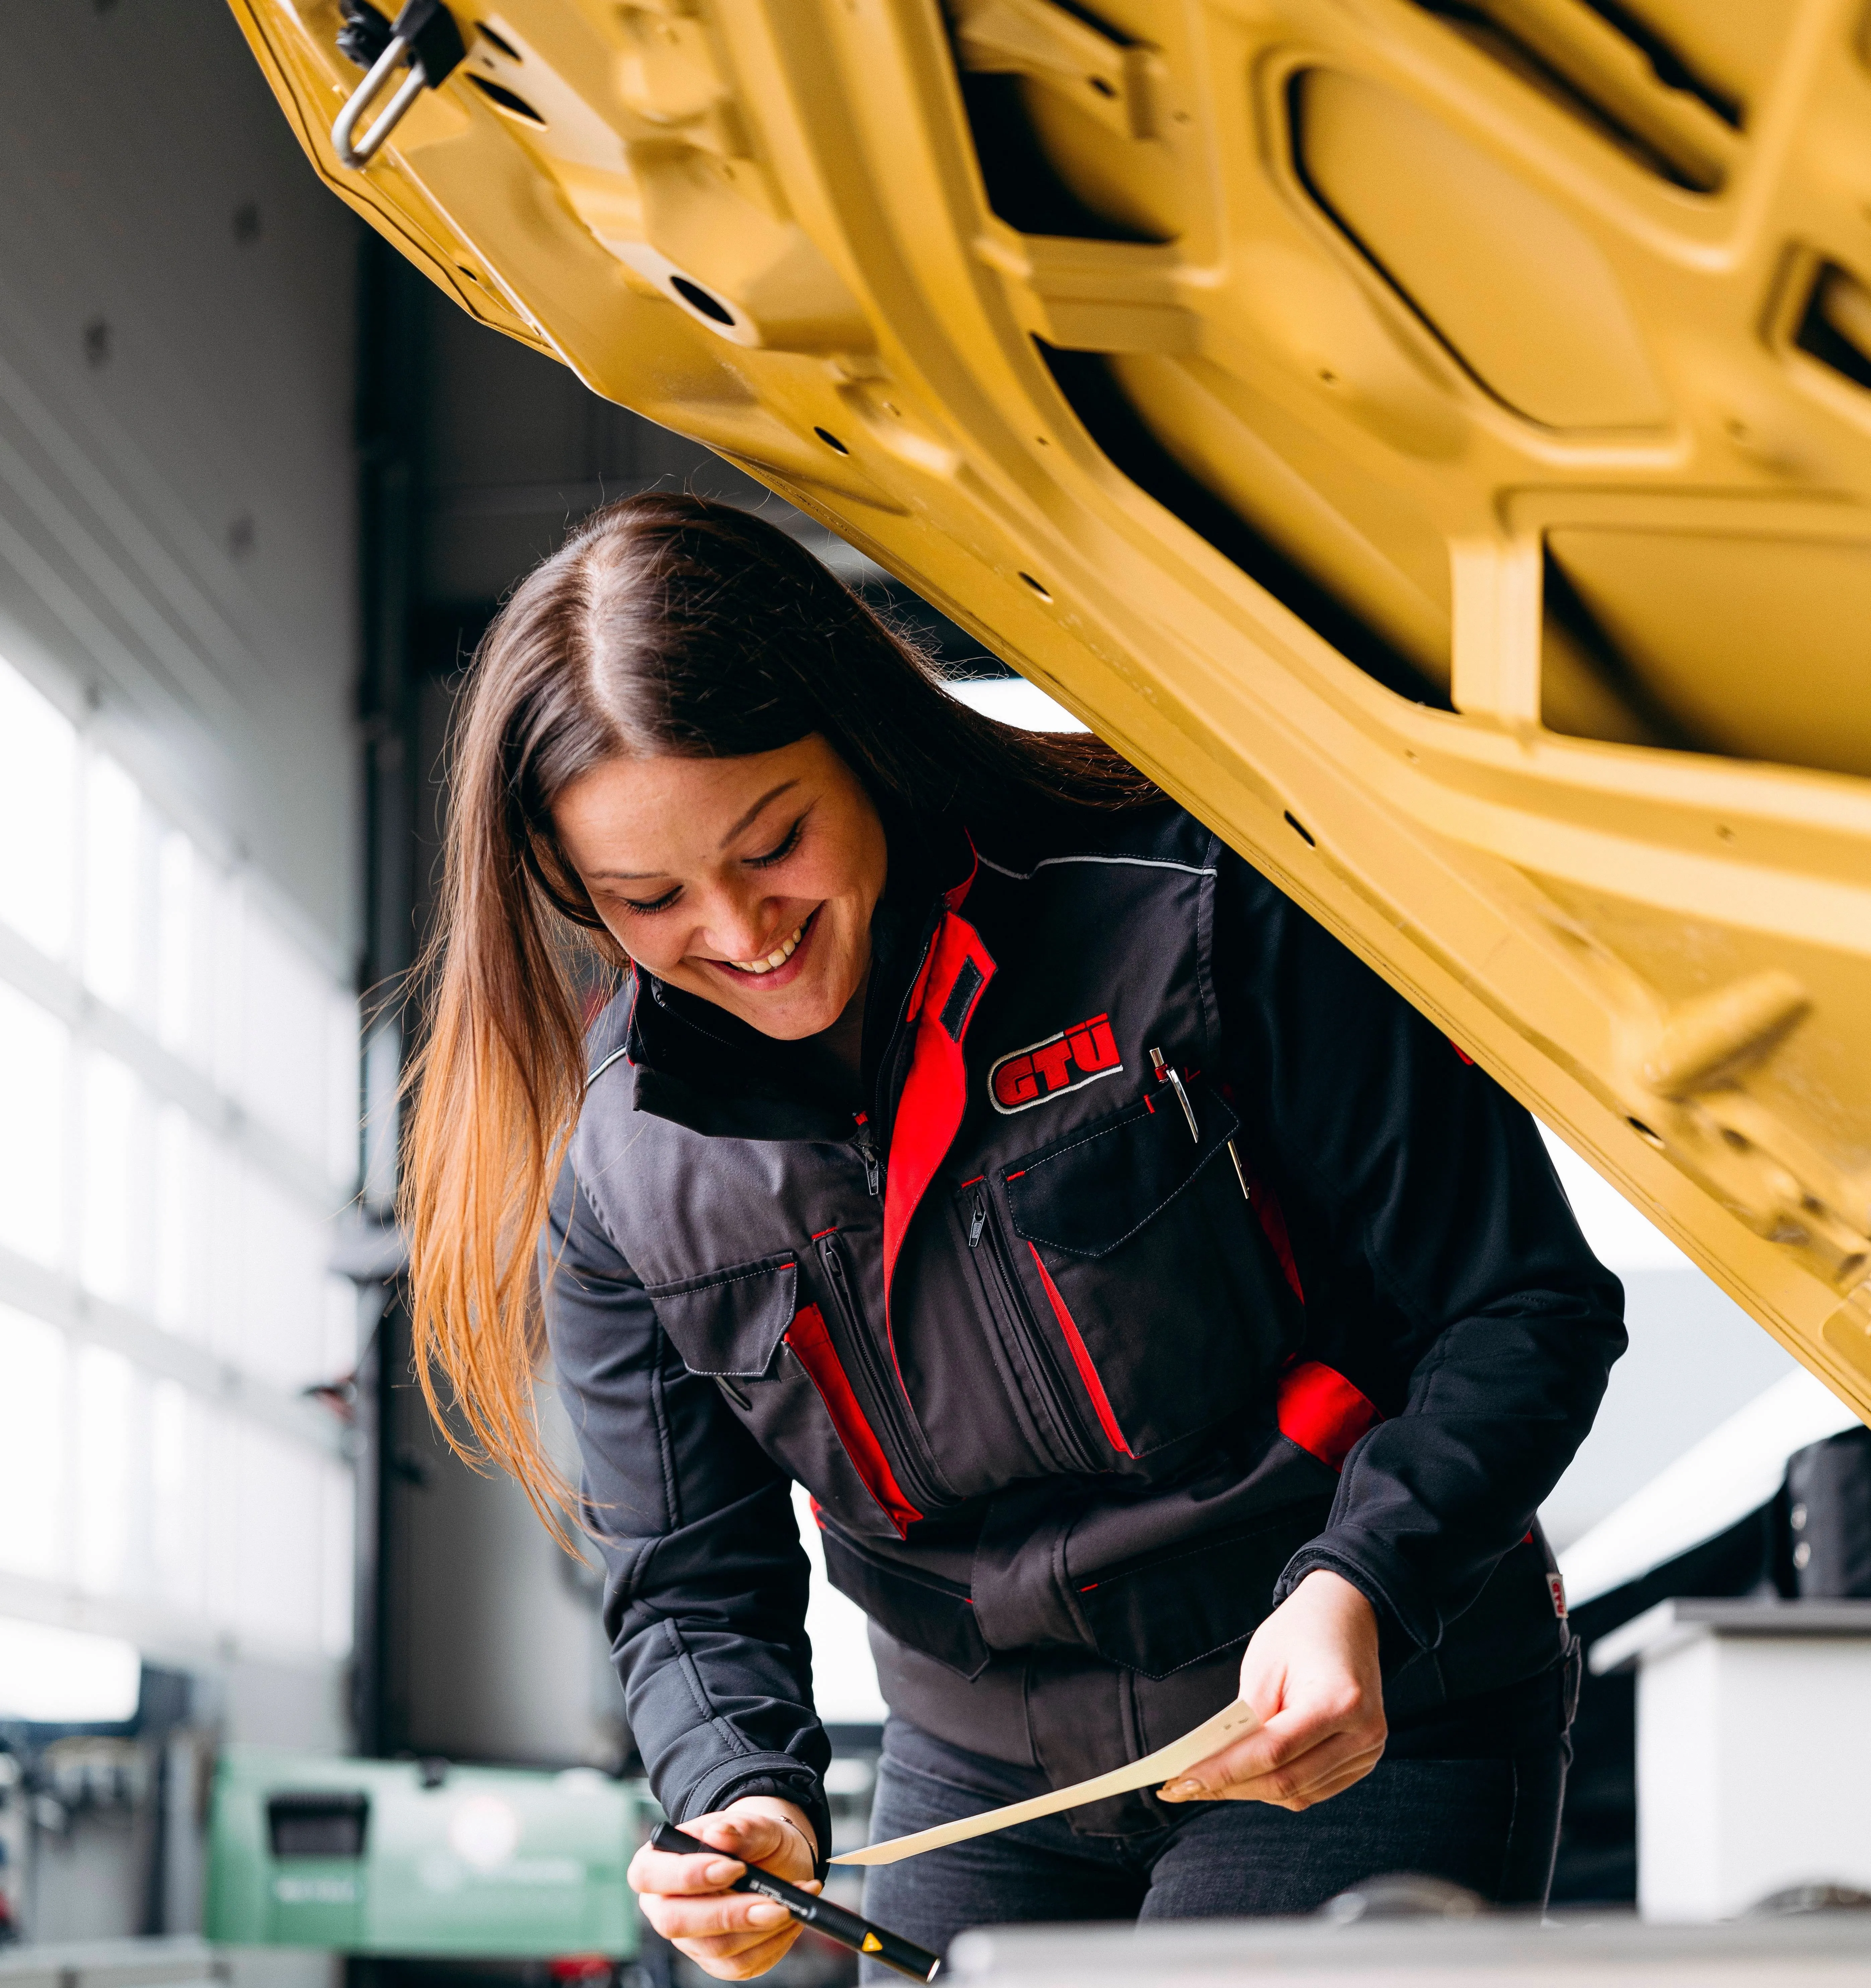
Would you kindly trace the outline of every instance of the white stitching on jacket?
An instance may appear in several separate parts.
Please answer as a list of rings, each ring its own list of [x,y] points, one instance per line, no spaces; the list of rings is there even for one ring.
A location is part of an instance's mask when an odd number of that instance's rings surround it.
[[[1099,1260],[1140,1231],[1187,1188],[1197,1174],[1214,1159],[1226,1143],[1224,1140],[1200,1155],[1196,1164],[1182,1182],[1131,1227],[1096,1253],[1074,1249],[1052,1238],[1035,1238],[1027,1236],[1015,1222],[1015,1232],[1030,1242],[1044,1239],[1051,1247],[1088,1260]],[[1040,1159],[1029,1164],[1023,1171],[1029,1173],[1080,1147],[1136,1122],[1133,1107],[1130,1116],[1085,1133]],[[1008,1184],[1003,1178],[1003,1191]]]
[[[1079,854],[1044,858],[1030,871],[1021,872],[1007,868],[983,856],[977,856],[981,864],[1015,881],[1028,881],[1042,868],[1069,864],[1094,864],[1120,867],[1144,867],[1179,871],[1192,875],[1212,877],[1218,874],[1214,867],[1197,866],[1166,859],[1152,859],[1134,857]]]
[[[795,1255],[778,1262],[767,1259],[745,1269],[712,1276],[705,1274],[697,1280],[680,1280],[672,1285],[643,1286],[651,1298],[686,1296],[718,1289],[734,1282],[758,1276],[773,1275],[797,1266],[798,1258]]]

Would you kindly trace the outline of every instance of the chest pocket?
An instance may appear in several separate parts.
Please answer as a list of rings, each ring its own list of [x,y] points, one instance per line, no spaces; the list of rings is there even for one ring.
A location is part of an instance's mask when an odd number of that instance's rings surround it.
[[[849,1381],[818,1304],[800,1302],[798,1259],[788,1253],[691,1279],[645,1286],[664,1330],[691,1372],[711,1379],[762,1448],[846,1526],[860,1533],[903,1533],[921,1514],[907,1499]]]
[[[1169,1087],[1011,1165],[1001,1175],[1014,1243],[1010,1252],[1043,1330],[1056,1330],[1086,1389],[1105,1439],[1118,1454],[1140,1456],[1258,1405],[1272,1418],[1274,1378],[1302,1332],[1300,1313],[1248,1200],[1228,1148],[1239,1126],[1233,1110],[1204,1084],[1187,1087],[1197,1120],[1196,1136]]]
[[[797,1310],[797,1262],[790,1253],[675,1283],[645,1286],[664,1330],[692,1373],[714,1378],[743,1380],[762,1378],[770,1372],[780,1343]]]

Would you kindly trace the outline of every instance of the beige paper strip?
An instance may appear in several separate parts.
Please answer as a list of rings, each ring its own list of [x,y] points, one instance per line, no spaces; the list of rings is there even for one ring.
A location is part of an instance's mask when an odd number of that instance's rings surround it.
[[[1180,1738],[1123,1767],[1034,1798],[834,1857],[834,1864],[870,1866],[883,1865],[1117,1794],[1166,1783],[1230,1743],[1255,1731],[1261,1723],[1251,1706],[1238,1699]]]

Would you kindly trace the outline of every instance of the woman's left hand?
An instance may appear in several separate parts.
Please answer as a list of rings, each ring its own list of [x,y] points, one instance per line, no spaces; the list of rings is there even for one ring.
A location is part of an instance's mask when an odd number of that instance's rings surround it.
[[[1255,1634],[1243,1658],[1240,1694],[1264,1722],[1259,1729],[1200,1763],[1159,1792],[1165,1800],[1256,1800],[1299,1811],[1335,1795],[1368,1774],[1380,1759],[1386,1739],[1376,1618],[1370,1604],[1353,1585],[1327,1570],[1311,1572]]]

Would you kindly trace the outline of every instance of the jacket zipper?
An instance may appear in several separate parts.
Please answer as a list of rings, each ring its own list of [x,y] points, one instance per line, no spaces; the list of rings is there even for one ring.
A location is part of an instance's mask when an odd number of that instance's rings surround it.
[[[887,1369],[864,1322],[835,1232],[820,1239],[817,1246],[842,1318],[894,1454],[890,1459],[903,1490],[924,1514],[954,1501],[951,1496],[935,1494],[930,1479],[939,1480],[932,1456],[904,1401],[894,1373]],[[884,1161],[869,1113],[854,1112],[853,1146],[863,1166],[868,1195],[875,1199],[883,1193]],[[903,1019],[910,990],[907,989],[891,1034],[898,1063],[901,1060]],[[926,956],[930,941],[925,935],[923,950]]]
[[[990,1266],[990,1276],[1025,1344],[1036,1356],[1028,1363],[1045,1398],[1055,1432],[1063,1442],[1066,1459],[1070,1465],[1092,1473],[1106,1468],[1102,1445],[1093,1447],[1067,1381],[1046,1333],[1035,1322],[1008,1251],[984,1185],[975,1186],[968,1227],[969,1249]]]
[[[873,1126],[867,1117],[860,1117],[859,1151],[865,1156],[867,1179],[873,1179],[872,1168],[881,1163],[877,1138],[880,1129],[893,1134],[894,1116],[913,1050],[913,1032],[906,1026],[910,999],[927,962],[941,920],[939,913],[926,925],[915,968],[906,986],[879,1063],[876,1103],[882,1118],[881,1126]],[[870,1190],[873,1195],[881,1190],[874,1180]]]
[[[879,1196],[882,1189],[883,1162],[876,1148],[867,1114],[861,1112],[854,1114],[855,1132],[853,1142],[864,1166],[868,1194],[873,1198]]]
[[[818,1248],[845,1325],[890,1440],[892,1463],[904,1491],[925,1515],[954,1501],[951,1494],[935,1489],[939,1479],[932,1457],[900,1395],[897,1378],[882,1360],[862,1316],[835,1233],[819,1239]]]

